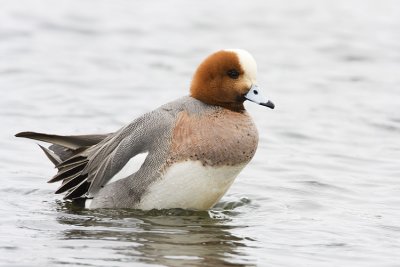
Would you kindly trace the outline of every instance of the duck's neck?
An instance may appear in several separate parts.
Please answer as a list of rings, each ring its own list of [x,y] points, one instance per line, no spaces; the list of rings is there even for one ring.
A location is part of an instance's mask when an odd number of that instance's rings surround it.
[[[243,103],[243,102],[239,103],[223,103],[219,104],[217,103],[216,105],[220,106],[229,110],[236,112],[244,112],[245,110]]]
[[[201,97],[197,97],[192,94],[190,96],[206,104],[215,106],[219,106],[232,111],[237,112],[244,112],[245,110],[244,106],[243,101],[231,102],[224,102],[214,101],[207,99],[202,99]]]

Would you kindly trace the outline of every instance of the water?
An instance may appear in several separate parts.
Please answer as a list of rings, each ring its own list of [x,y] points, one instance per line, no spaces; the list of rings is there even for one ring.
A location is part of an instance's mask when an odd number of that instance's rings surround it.
[[[1,1],[0,18],[0,246],[0,265],[5,266],[343,266],[400,266],[400,8],[397,1],[236,1],[92,1],[34,1]],[[251,51],[259,65],[259,84],[278,107],[273,111],[248,103],[247,107],[259,128],[260,142],[256,156],[220,203],[209,212],[174,210],[153,212],[103,210],[91,211],[79,210],[64,203],[53,193],[57,186],[44,182],[56,172],[33,142],[12,137],[16,132],[28,130],[66,134],[113,132],[139,115],[187,93],[191,76],[197,64],[208,54],[218,49],[238,47]]]

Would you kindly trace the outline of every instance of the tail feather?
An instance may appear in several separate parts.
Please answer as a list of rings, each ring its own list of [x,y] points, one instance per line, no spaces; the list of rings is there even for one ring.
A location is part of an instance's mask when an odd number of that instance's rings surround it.
[[[77,162],[72,163],[65,165],[61,165],[63,166],[58,165],[56,166],[59,170],[61,172],[65,172],[63,171],[69,170],[78,166],[85,165],[88,161],[89,160],[85,157],[84,159]]]
[[[64,161],[69,158],[76,154],[76,152],[78,149],[75,150],[64,147],[60,145],[54,144],[50,146],[49,145],[48,149],[55,153],[60,159],[62,163],[62,161]]]
[[[76,177],[81,174],[86,165],[86,163],[85,163],[78,165],[71,168],[63,169],[65,170],[60,171],[48,181],[48,183],[52,183],[66,179],[69,179],[73,177]]]
[[[87,191],[91,183],[87,181],[88,175],[85,171],[85,168],[89,161],[85,152],[87,149],[97,144],[106,138],[110,134],[98,135],[87,135],[65,136],[31,132],[22,132],[15,135],[17,137],[22,137],[47,142],[52,144],[48,149],[40,145],[39,146],[52,163],[56,166],[59,172],[48,181],[50,183],[62,181],[61,186],[56,190],[56,194],[67,192],[64,199],[74,199],[82,197]]]
[[[64,199],[75,199],[83,196],[87,191],[89,189],[90,183],[86,181],[86,179],[81,182],[81,183],[69,190],[67,194],[64,197]]]
[[[94,145],[100,142],[109,135],[108,134],[102,135],[83,135],[65,136],[46,134],[42,133],[30,132],[21,132],[15,135],[17,137],[22,137],[42,141],[62,146],[63,147],[68,148],[73,150],[77,149],[81,147],[86,147]]]
[[[56,167],[60,169],[66,168],[72,166],[85,162],[87,162],[87,158],[84,156],[80,155],[76,155],[76,156],[71,157],[57,165]]]
[[[84,180],[87,178],[87,175],[79,175],[78,177],[71,179],[66,182],[63,182],[61,186],[56,190],[55,194],[58,194],[63,193],[69,190],[74,188],[74,187],[78,185]]]
[[[62,161],[58,155],[49,149],[44,147],[41,145],[38,146],[43,150],[43,151],[45,154],[49,159],[55,166],[59,165]]]

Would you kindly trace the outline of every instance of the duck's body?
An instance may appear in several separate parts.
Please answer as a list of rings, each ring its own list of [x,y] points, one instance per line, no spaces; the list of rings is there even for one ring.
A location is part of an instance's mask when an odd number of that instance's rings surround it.
[[[49,182],[64,181],[56,193],[67,192],[65,199],[84,199],[86,208],[123,208],[152,209],[179,208],[205,210],[210,208],[223,196],[239,173],[254,155],[258,142],[257,129],[242,104],[245,99],[237,99],[226,105],[215,104],[203,99],[203,95],[197,96],[192,84],[191,96],[180,98],[138,118],[115,133],[104,135],[74,136],[58,136],[27,132],[16,135],[53,143],[49,149],[41,147],[60,171]]]

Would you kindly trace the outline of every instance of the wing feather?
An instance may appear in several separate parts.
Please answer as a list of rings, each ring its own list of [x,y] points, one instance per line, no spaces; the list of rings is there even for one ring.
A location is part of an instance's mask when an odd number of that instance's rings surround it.
[[[57,194],[66,192],[64,199],[88,198],[92,197],[116,174],[121,170],[130,159],[141,153],[148,152],[155,140],[159,138],[158,134],[172,129],[175,115],[171,115],[172,109],[167,109],[161,108],[145,114],[135,120],[115,133],[102,135],[63,136],[31,132],[22,132],[16,135],[18,137],[23,137],[51,143],[53,144],[48,148],[40,146],[46,155],[55,165],[59,172],[48,181],[50,183],[62,181],[61,185],[56,191]],[[155,121],[158,123],[149,123],[149,121]]]

